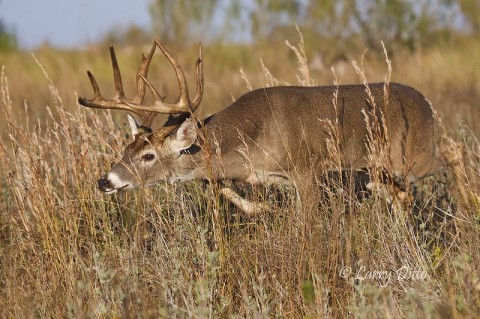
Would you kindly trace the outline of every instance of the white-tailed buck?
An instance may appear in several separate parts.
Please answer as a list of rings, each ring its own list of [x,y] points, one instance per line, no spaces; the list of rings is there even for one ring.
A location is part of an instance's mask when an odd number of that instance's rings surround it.
[[[160,42],[156,41],[147,57],[143,59],[136,76],[137,93],[131,100],[125,96],[120,73],[114,50],[110,48],[116,94],[111,100],[103,98],[98,85],[92,74],[88,73],[95,95],[93,99],[78,98],[81,105],[94,108],[125,110],[137,114],[142,121],[138,123],[129,115],[129,120],[135,140],[126,147],[122,160],[114,166],[110,172],[98,180],[99,189],[108,194],[142,185],[147,186],[163,181],[170,182],[204,179],[231,180],[245,181],[254,184],[278,184],[295,182],[294,178],[304,178],[316,171],[321,174],[322,163],[329,155],[327,143],[333,135],[325,123],[336,123],[338,146],[342,159],[341,169],[350,170],[366,169],[369,165],[369,137],[372,129],[368,123],[368,117],[373,114],[388,138],[387,154],[383,154],[391,169],[391,174],[409,183],[432,173],[444,163],[436,145],[436,125],[430,104],[421,93],[410,87],[395,83],[390,83],[386,92],[384,83],[369,84],[370,95],[366,93],[365,85],[348,85],[309,87],[287,86],[258,89],[245,94],[225,109],[199,122],[191,116],[201,102],[203,93],[203,61],[201,45],[196,65],[197,83],[195,98],[191,101],[183,71],[177,62]],[[166,103],[161,95],[147,78],[148,69],[156,47],[160,48],[175,70],[180,88],[178,101],[172,104]],[[256,211],[261,207],[249,204],[229,189],[224,189],[223,194],[248,213]],[[164,126],[153,132],[150,127],[157,112],[170,114]],[[144,101],[146,87],[151,93],[154,101],[147,105]],[[336,103],[331,102],[336,93]]]

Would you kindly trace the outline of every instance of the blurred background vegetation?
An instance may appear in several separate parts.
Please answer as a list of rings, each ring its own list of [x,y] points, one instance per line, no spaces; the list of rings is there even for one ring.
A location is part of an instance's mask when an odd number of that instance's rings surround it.
[[[238,70],[243,69],[255,89],[265,85],[262,63],[278,78],[286,83],[296,84],[296,55],[285,45],[285,41],[295,44],[299,41],[298,26],[304,38],[306,54],[312,74],[320,86],[334,83],[330,67],[334,66],[343,83],[359,83],[358,79],[351,67],[352,60],[365,60],[369,81],[383,81],[386,72],[381,41],[383,41],[393,62],[393,80],[411,85],[423,92],[443,114],[449,114],[447,126],[453,127],[463,120],[476,131],[477,101],[480,97],[480,88],[478,81],[480,66],[480,1],[476,0],[259,0],[242,1],[210,0],[201,1],[175,0],[152,0],[149,5],[151,20],[150,27],[146,29],[135,25],[116,27],[106,34],[101,41],[73,49],[59,49],[46,44],[33,50],[67,104],[76,109],[75,94],[90,95],[91,89],[85,71],[92,70],[107,93],[113,93],[107,46],[116,45],[127,88],[133,89],[133,80],[140,53],[146,52],[155,38],[161,39],[179,59],[188,75],[193,79],[197,43],[201,41],[205,49],[206,92],[203,107],[206,114],[221,110],[247,90]],[[31,112],[42,118],[46,107],[51,101],[47,81],[32,57],[18,46],[14,30],[0,22],[0,61],[9,82],[10,95],[15,105],[21,105],[27,100]],[[176,93],[176,81],[167,64],[163,61],[153,64],[151,76],[160,89],[172,99]]]
[[[179,44],[202,40],[229,42],[247,42],[270,41],[277,38],[283,39],[295,31],[294,24],[299,25],[306,39],[320,39],[340,41],[349,46],[353,43],[380,50],[379,40],[414,51],[423,48],[447,42],[458,36],[478,36],[480,29],[480,2],[473,0],[341,0],[258,0],[245,1],[235,0],[230,1],[210,0],[199,2],[184,0],[154,0],[150,5],[150,9],[152,25],[151,30],[144,30],[150,37],[154,35],[168,42],[175,42]],[[139,31],[134,26],[122,35],[116,34],[119,41],[130,42],[138,41]]]
[[[0,167],[0,318],[56,318],[132,317],[136,310],[145,317],[183,318],[230,317],[261,318],[265,317],[342,318],[477,318],[480,307],[479,260],[480,145],[480,74],[480,0],[229,0],[156,0],[150,2],[151,24],[148,30],[134,25],[113,28],[101,41],[67,49],[44,44],[30,52],[21,48],[12,27],[0,23],[0,114]],[[97,179],[117,160],[127,142],[124,113],[113,111],[114,121],[103,110],[83,110],[76,102],[77,94],[89,97],[93,95],[85,70],[93,71],[105,97],[115,94],[108,47],[115,44],[127,96],[133,95],[140,54],[148,52],[155,38],[162,40],[179,61],[193,90],[198,41],[204,43],[205,91],[199,117],[223,109],[247,90],[277,83],[301,84],[303,61],[290,46],[302,42],[297,25],[305,43],[294,48],[304,49],[311,78],[319,85],[332,85],[335,79],[331,66],[343,84],[362,82],[352,68],[352,60],[362,62],[369,82],[383,81],[388,71],[380,41],[384,42],[393,66],[392,80],[414,86],[433,102],[450,134],[467,146],[465,161],[472,203],[465,208],[451,204],[444,173],[413,188],[417,207],[405,202],[403,207],[387,204],[378,194],[364,200],[357,199],[352,183],[347,187],[330,178],[318,189],[305,182],[312,200],[298,205],[294,194],[252,192],[253,198],[271,197],[277,213],[249,218],[236,213],[201,183],[176,184],[104,197],[95,190]],[[428,270],[428,280],[401,281],[385,288],[373,283],[339,278],[339,271],[344,264],[354,270],[364,265],[370,270],[394,270],[406,265]],[[170,65],[159,54],[152,63],[149,78],[169,100],[177,97],[177,81]]]
[[[13,50],[17,48],[17,40],[15,34],[15,33],[8,29],[4,23],[0,20],[0,52]]]

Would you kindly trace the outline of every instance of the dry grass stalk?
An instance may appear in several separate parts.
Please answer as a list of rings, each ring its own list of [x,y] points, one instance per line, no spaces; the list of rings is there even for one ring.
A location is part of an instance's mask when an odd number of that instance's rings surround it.
[[[8,133],[0,142],[2,151],[0,237],[0,317],[159,317],[163,318],[274,317],[307,317],[324,318],[347,317],[442,317],[473,318],[480,312],[480,270],[478,200],[465,205],[460,216],[446,193],[441,173],[412,187],[414,203],[389,202],[376,190],[359,189],[355,172],[322,175],[298,185],[298,193],[291,188],[259,190],[239,187],[243,193],[268,201],[272,213],[246,217],[220,197],[218,186],[193,183],[174,185],[165,184],[155,188],[129,192],[110,198],[104,197],[95,190],[95,181],[124,147],[126,128],[115,124],[109,113],[104,116],[83,108],[69,113],[53,84],[49,89],[53,103],[50,120],[41,121],[30,118],[33,129],[14,120],[20,115],[30,117],[19,106],[11,104],[7,78],[1,73],[1,109]],[[388,145],[388,137],[373,116],[370,138],[371,161],[375,163],[372,178],[380,180],[380,170],[389,167],[383,155]],[[465,191],[475,198],[479,182],[476,167],[480,162],[479,141],[469,140],[465,149]],[[330,130],[329,150],[331,157],[325,164],[326,171],[341,165],[337,122],[318,122]],[[302,81],[309,84],[312,79],[301,66]],[[361,80],[367,83],[364,68],[358,67]],[[339,102],[334,95],[331,106],[336,108]]]

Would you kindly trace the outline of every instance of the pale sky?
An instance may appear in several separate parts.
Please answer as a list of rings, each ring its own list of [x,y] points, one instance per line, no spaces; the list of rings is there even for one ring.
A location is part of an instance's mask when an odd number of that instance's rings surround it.
[[[69,47],[86,44],[99,39],[108,31],[116,27],[126,27],[133,24],[147,28],[150,24],[150,17],[148,11],[148,4],[151,0],[0,0],[0,19],[7,27],[16,33],[21,47],[30,49],[47,41],[54,46]]]

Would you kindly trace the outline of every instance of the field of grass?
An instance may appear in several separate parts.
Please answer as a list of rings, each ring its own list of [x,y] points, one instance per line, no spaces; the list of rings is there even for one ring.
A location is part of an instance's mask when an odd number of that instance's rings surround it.
[[[397,52],[391,56],[393,67],[392,80],[412,85],[424,93],[438,111],[448,134],[463,145],[465,184],[455,184],[452,172],[445,170],[413,185],[411,200],[390,202],[381,191],[361,196],[352,180],[343,176],[319,176],[319,185],[297,185],[303,196],[297,198],[295,190],[252,188],[247,185],[233,185],[248,198],[268,201],[274,212],[248,217],[221,198],[216,183],[191,182],[130,191],[107,197],[96,190],[96,182],[120,156],[129,139],[123,113],[98,111],[82,108],[75,103],[77,94],[92,96],[85,70],[92,70],[107,96],[113,89],[107,48],[88,48],[82,51],[62,52],[46,48],[34,52],[40,66],[29,53],[17,52],[0,55],[3,66],[0,91],[1,133],[0,148],[0,318],[66,317],[71,318],[405,318],[476,318],[480,313],[480,180],[479,174],[480,150],[478,119],[480,107],[480,42],[466,41],[449,47],[442,47],[412,54]],[[286,82],[293,84],[332,84],[334,77],[329,69],[334,62],[342,83],[360,83],[361,79],[351,66],[350,60],[362,61],[362,52],[346,52],[346,58],[329,58],[321,44],[305,43],[310,74],[292,49],[282,44],[255,47],[209,45],[204,50],[206,84],[201,113],[205,115],[220,110],[247,90],[248,82],[253,88]],[[117,48],[127,92],[131,92],[140,54],[147,48]],[[151,79],[170,99],[176,95],[175,76],[165,61],[152,64]],[[363,63],[368,81],[383,81],[388,71],[384,56],[366,53]],[[196,45],[174,52],[193,83]],[[469,199],[460,201],[459,191],[464,191]],[[240,67],[249,80],[241,79]],[[260,59],[274,77],[263,68]]]

